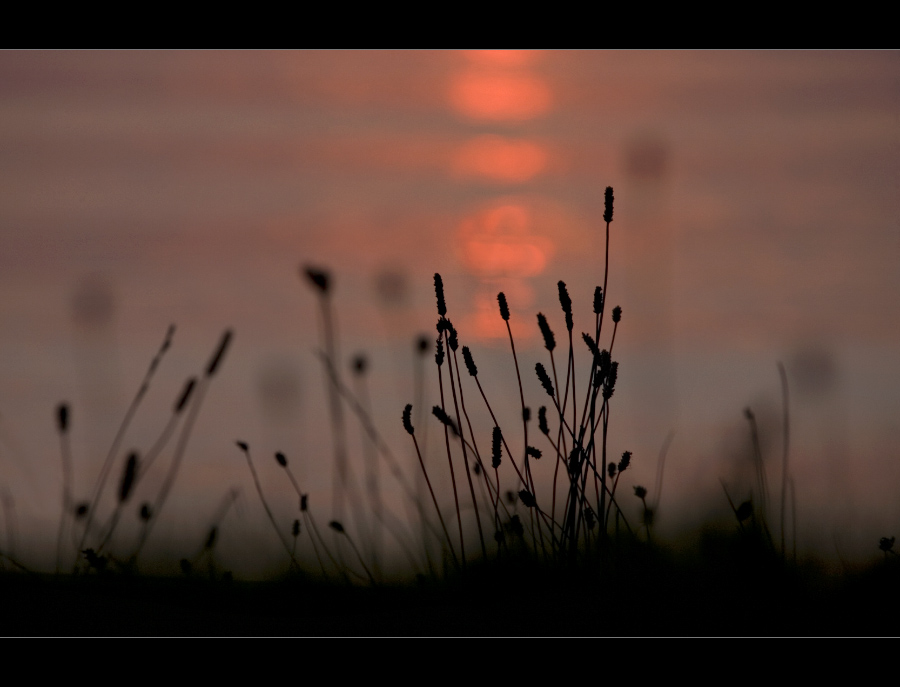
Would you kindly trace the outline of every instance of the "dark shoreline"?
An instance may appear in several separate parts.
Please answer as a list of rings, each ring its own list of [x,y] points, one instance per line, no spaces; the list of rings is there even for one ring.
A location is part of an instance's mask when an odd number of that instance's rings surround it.
[[[420,579],[417,583],[367,587],[325,582],[300,575],[261,583],[197,577],[153,577],[111,573],[61,577],[13,572],[0,573],[3,636],[485,636],[895,636],[897,631],[895,597],[900,585],[900,562],[892,558],[860,571],[833,576],[810,564],[799,568],[783,567],[777,557],[731,555],[701,562],[692,557],[643,548],[601,571],[600,567],[550,568],[524,560],[469,565],[467,573],[440,581]]]

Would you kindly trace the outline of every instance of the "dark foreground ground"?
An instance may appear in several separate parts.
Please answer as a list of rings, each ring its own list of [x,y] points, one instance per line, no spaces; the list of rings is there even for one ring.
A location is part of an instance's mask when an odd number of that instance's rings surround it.
[[[405,585],[365,587],[309,580],[302,577],[257,583],[197,577],[159,578],[110,573],[58,578],[17,572],[0,574],[0,636],[693,636],[893,636],[898,635],[897,600],[900,589],[900,560],[895,556],[863,570],[830,577],[815,565],[784,566],[778,557],[731,542],[699,554],[674,553],[641,545],[618,551],[606,558],[572,567],[539,565],[528,559],[469,566],[468,572],[443,581],[425,580]]]

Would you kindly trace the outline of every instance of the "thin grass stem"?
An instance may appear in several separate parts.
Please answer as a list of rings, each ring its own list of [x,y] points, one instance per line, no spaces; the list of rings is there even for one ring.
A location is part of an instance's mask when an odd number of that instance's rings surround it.
[[[269,519],[278,537],[294,564],[300,569],[302,569],[295,557],[290,546],[284,537],[266,500],[259,480],[250,455],[250,451],[248,445],[243,442],[237,442],[237,444],[244,454],[251,472],[254,483],[258,494]]]
[[[83,535],[78,547],[79,552],[84,548],[86,539],[98,506],[101,495],[116,455],[127,430],[139,406],[147,392],[152,379],[162,358],[171,345],[171,341],[175,331],[175,325],[170,325],[160,347],[151,362],[139,388],[128,409],[117,431],[93,489],[86,516],[86,520]]]
[[[452,394],[453,398],[457,424],[462,432],[462,424],[460,418],[460,402],[462,395],[461,379],[459,373],[458,359],[456,355],[456,351],[452,349],[453,364],[450,363],[450,355],[447,359],[448,365],[448,373],[450,377]],[[478,505],[470,472],[466,447],[466,443],[462,441],[463,462],[469,487],[472,501],[476,517],[476,521],[483,558],[487,559],[487,552],[484,540],[483,533]],[[459,393],[460,401],[457,397],[456,382],[454,378],[454,367],[456,370],[456,379],[460,380],[459,387]],[[474,445],[474,435],[472,435],[473,443]],[[466,418],[468,422],[467,414]]]
[[[458,495],[449,441],[449,428],[445,423],[444,430],[446,450],[451,476],[451,480],[454,496],[454,501],[457,515],[461,549],[460,554],[463,570],[465,570],[466,564],[466,559],[461,518]],[[446,410],[443,383],[442,370],[442,366],[438,364],[441,409],[446,416]],[[445,331],[443,334],[445,347],[449,350],[449,340]]]
[[[790,426],[789,409],[789,394],[787,377],[784,365],[778,361],[778,367],[781,384],[783,409],[783,446],[782,479],[780,515],[781,557],[784,562],[786,553],[785,540],[785,518],[787,485],[789,477],[788,468]]]
[[[57,410],[58,425],[60,441],[63,483],[62,494],[62,505],[57,544],[56,574],[59,575],[62,553],[62,548],[66,523],[70,515],[72,504],[72,481],[71,454],[68,429],[69,417],[68,419],[69,410],[67,404],[61,404]]]

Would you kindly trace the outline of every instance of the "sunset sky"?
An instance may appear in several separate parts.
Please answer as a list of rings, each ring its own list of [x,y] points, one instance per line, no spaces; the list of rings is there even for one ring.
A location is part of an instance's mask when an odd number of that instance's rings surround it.
[[[900,60],[898,52],[359,52],[2,52],[0,60],[0,492],[12,497],[22,550],[43,566],[52,558],[60,507],[60,457],[52,413],[62,399],[71,403],[76,492],[86,498],[122,417],[170,323],[177,333],[121,451],[146,449],[161,431],[185,378],[201,372],[224,329],[234,328],[234,342],[206,398],[158,537],[196,546],[228,488],[240,488],[239,511],[221,530],[233,532],[233,550],[276,561],[280,553],[235,440],[248,441],[272,502],[290,526],[297,501],[272,456],[283,450],[325,521],[330,515],[332,461],[316,295],[299,270],[308,264],[330,270],[345,375],[353,354],[367,352],[371,371],[366,379],[377,426],[413,479],[414,455],[399,421],[404,405],[414,401],[414,337],[435,332],[434,272],[442,274],[451,318],[507,417],[518,412],[518,387],[496,294],[506,292],[529,405],[546,403],[532,368],[546,357],[534,315],[545,312],[560,341],[565,331],[555,283],[565,280],[574,301],[576,334],[592,326],[592,288],[603,281],[603,191],[616,191],[610,246],[609,300],[624,309],[613,356],[622,364],[611,422],[611,451],[634,451],[633,484],[653,485],[659,448],[674,429],[660,504],[660,531],[673,536],[729,511],[718,479],[741,497],[749,493],[747,406],[759,419],[770,483],[780,485],[781,403],[778,362],[786,366],[791,394],[791,471],[796,485],[800,550],[867,560],[880,537],[900,535]],[[382,487],[398,516],[406,513],[385,466]],[[347,422],[353,461],[362,461],[358,425]],[[426,407],[436,403],[436,371],[430,364]],[[440,458],[437,425],[430,426],[435,461]]]

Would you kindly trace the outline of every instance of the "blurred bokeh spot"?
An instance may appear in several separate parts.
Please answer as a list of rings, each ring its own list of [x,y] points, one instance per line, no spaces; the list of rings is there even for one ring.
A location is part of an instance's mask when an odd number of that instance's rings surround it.
[[[99,330],[108,327],[111,323],[115,313],[115,298],[113,286],[109,280],[102,275],[94,273],[83,276],[74,287],[71,298],[71,308],[72,316],[76,326],[89,330]]]
[[[266,419],[278,423],[285,423],[297,419],[302,399],[302,380],[300,371],[296,363],[285,358],[274,358],[264,362],[260,368],[257,379],[257,388],[259,400]]]
[[[380,305],[390,307],[396,307],[406,305],[409,294],[409,279],[407,273],[399,267],[384,267],[373,276],[374,290]]]
[[[625,170],[628,176],[634,179],[642,181],[661,181],[668,170],[669,156],[668,149],[664,141],[659,135],[649,132],[643,132],[634,136],[627,144],[625,148]]]
[[[793,355],[789,363],[789,370],[798,394],[805,399],[815,398],[826,394],[834,390],[837,382],[837,365],[831,352],[820,346],[811,346],[797,350]]]

